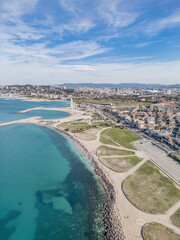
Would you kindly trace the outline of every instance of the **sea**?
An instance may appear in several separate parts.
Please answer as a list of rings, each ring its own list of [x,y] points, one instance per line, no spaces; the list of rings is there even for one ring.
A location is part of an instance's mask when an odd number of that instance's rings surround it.
[[[72,141],[62,134],[49,128],[26,123],[22,123],[0,127],[0,240],[92,240],[98,240],[103,239],[104,228],[103,221],[103,213],[102,209],[106,199],[106,194],[104,189],[88,162],[77,149]],[[64,107],[69,106],[69,103],[56,101],[42,102],[28,102],[17,99],[0,99],[0,122],[2,123],[34,116],[39,116],[45,119],[63,118],[68,116],[67,112],[41,110],[18,114],[19,111],[35,107]]]

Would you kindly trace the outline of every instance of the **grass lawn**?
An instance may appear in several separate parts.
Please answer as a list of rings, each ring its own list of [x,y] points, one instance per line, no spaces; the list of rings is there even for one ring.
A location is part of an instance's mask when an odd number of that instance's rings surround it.
[[[94,127],[105,127],[109,126],[108,123],[104,122],[93,122],[92,125]]]
[[[180,207],[171,217],[172,224],[180,228]]]
[[[158,168],[148,161],[144,164],[133,174],[126,178],[123,184],[124,191],[126,195],[132,203],[140,209],[146,212],[154,214],[163,213],[175,204],[180,198],[180,191],[175,185],[172,180],[168,178],[161,173]]]
[[[103,118],[101,117],[102,116],[97,113],[95,113],[91,116],[94,118],[99,120],[103,120]]]
[[[145,240],[180,240],[180,235],[175,233],[174,231],[170,229],[165,226],[158,223],[150,223],[146,225],[143,230],[143,235]]]
[[[108,144],[112,144],[111,140],[112,140],[117,143],[126,148],[131,149],[135,149],[130,143],[140,139],[142,138],[140,137],[134,133],[126,129],[115,128],[114,126],[114,128],[110,128],[105,130],[101,133],[100,140],[102,143],[107,144],[108,141]],[[113,144],[114,146],[114,143]]]
[[[114,142],[110,140],[110,138],[105,137],[101,135],[100,138],[100,142],[104,144],[111,145],[119,147],[119,145]]]
[[[149,102],[141,102],[125,101],[119,100],[103,99],[85,99],[81,100],[79,99],[75,99],[75,101],[80,102],[84,102],[98,104],[107,104],[122,105],[134,105],[139,106],[137,105],[143,106],[141,105],[149,106],[153,103]]]
[[[128,171],[128,170],[140,162],[142,159],[136,156],[132,156],[128,157],[116,157],[102,158],[100,159],[102,163],[112,170],[116,172],[120,172],[120,173]]]
[[[90,125],[88,123],[84,122],[76,121],[78,122],[66,122],[59,125],[59,127],[61,127],[65,129],[69,129],[71,131],[84,131],[90,129]]]
[[[106,127],[107,125],[107,123],[105,122],[95,122],[91,124],[85,122],[79,121],[75,121],[77,122],[70,121],[72,122],[67,122],[59,124],[58,126],[63,128],[66,129],[67,129],[73,132],[82,132],[89,129],[96,128]]]
[[[85,133],[87,132],[83,132],[81,133],[77,133],[74,135],[80,139],[88,141],[96,140],[96,138],[97,138],[95,134]]]
[[[128,155],[132,155],[136,154],[132,151],[118,149],[105,146],[100,146],[97,150],[97,154],[99,157],[102,156],[114,156],[118,155],[120,156]]]

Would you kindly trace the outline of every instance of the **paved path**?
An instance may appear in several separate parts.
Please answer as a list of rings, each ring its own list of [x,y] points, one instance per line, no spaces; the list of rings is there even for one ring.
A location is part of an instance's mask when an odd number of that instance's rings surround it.
[[[124,147],[118,146],[120,147],[108,144],[104,144],[100,142],[102,146],[103,145],[106,146],[110,148],[121,149],[119,150],[124,150],[132,152],[135,152],[135,149],[128,149]]]
[[[179,184],[180,184],[180,163],[167,156],[165,152],[154,145],[150,142],[145,140],[144,139],[142,144],[138,141],[134,143],[135,147],[140,150],[146,153],[151,161],[167,174],[174,180]]]
[[[165,214],[170,217],[180,208],[180,201],[178,202],[169,209]]]

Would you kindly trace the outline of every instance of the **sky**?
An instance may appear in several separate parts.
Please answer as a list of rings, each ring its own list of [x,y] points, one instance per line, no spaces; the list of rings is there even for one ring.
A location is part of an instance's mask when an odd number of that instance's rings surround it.
[[[11,84],[43,84],[82,83],[131,83],[135,82],[142,83],[160,83],[165,84],[180,83],[180,0],[0,0],[0,85]]]

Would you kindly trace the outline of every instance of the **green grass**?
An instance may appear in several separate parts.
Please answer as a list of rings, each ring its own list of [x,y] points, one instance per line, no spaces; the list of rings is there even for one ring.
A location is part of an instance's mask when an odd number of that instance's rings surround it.
[[[142,138],[140,137],[134,133],[126,129],[115,128],[114,126],[114,128],[110,128],[105,130],[101,133],[100,140],[103,144],[107,144],[108,141],[104,138],[110,138],[108,139],[112,140],[117,143],[126,148],[131,149],[135,149],[130,143],[140,139]],[[112,144],[112,143],[109,142],[108,144]],[[114,142],[113,144],[114,145]]]
[[[95,134],[91,134],[86,132],[80,132],[82,133],[77,133],[74,135],[80,139],[88,141],[96,140],[96,138],[97,138]]]
[[[95,113],[91,116],[94,118],[99,120],[103,120],[103,118],[101,117],[102,116],[97,113]]]
[[[72,125],[77,126],[85,126],[90,125],[88,123],[84,122],[68,122]]]
[[[127,155],[131,155],[136,154],[133,151],[123,150],[109,147],[105,146],[100,146],[97,150],[97,154],[99,157],[102,156],[115,156],[117,155],[122,156]]]
[[[180,208],[171,216],[171,220],[173,224],[174,225],[180,228]]]
[[[63,128],[66,129],[67,129],[73,132],[83,131],[87,130],[91,128],[89,124],[84,122],[80,122],[76,121],[78,122],[66,122],[59,125],[58,126]]]
[[[119,145],[115,143],[108,138],[103,136],[100,136],[100,142],[104,144],[116,146],[120,147],[119,146]]]
[[[105,127],[109,126],[108,123],[104,122],[93,122],[92,125],[94,127]]]
[[[114,158],[112,157],[106,158],[102,158],[100,159],[102,163],[112,170],[116,172],[120,172],[120,173],[128,171],[128,170],[140,162],[143,159],[136,157],[138,156],[133,156],[129,157],[118,157]]]
[[[174,231],[170,229],[165,226],[158,223],[147,223],[143,229],[143,236],[145,240],[180,240],[180,235],[175,233]]]
[[[107,127],[109,125],[105,122],[95,122],[91,124],[85,122],[79,121],[74,122],[70,121],[72,122],[67,122],[57,125],[62,128],[67,129],[73,132],[83,132],[90,129],[95,128]]]
[[[143,106],[141,105],[149,106],[153,103],[149,102],[141,102],[125,101],[119,100],[103,99],[85,99],[81,100],[79,99],[75,99],[75,101],[80,102],[84,102],[98,104],[107,104],[122,105],[134,105],[139,106],[137,105]]]
[[[161,174],[157,167],[156,167],[149,161],[144,164],[133,174],[126,178],[123,184],[124,191],[129,200],[136,206],[140,209],[146,212],[154,214],[163,213],[173,206],[180,198],[180,191],[175,185],[172,180]]]

